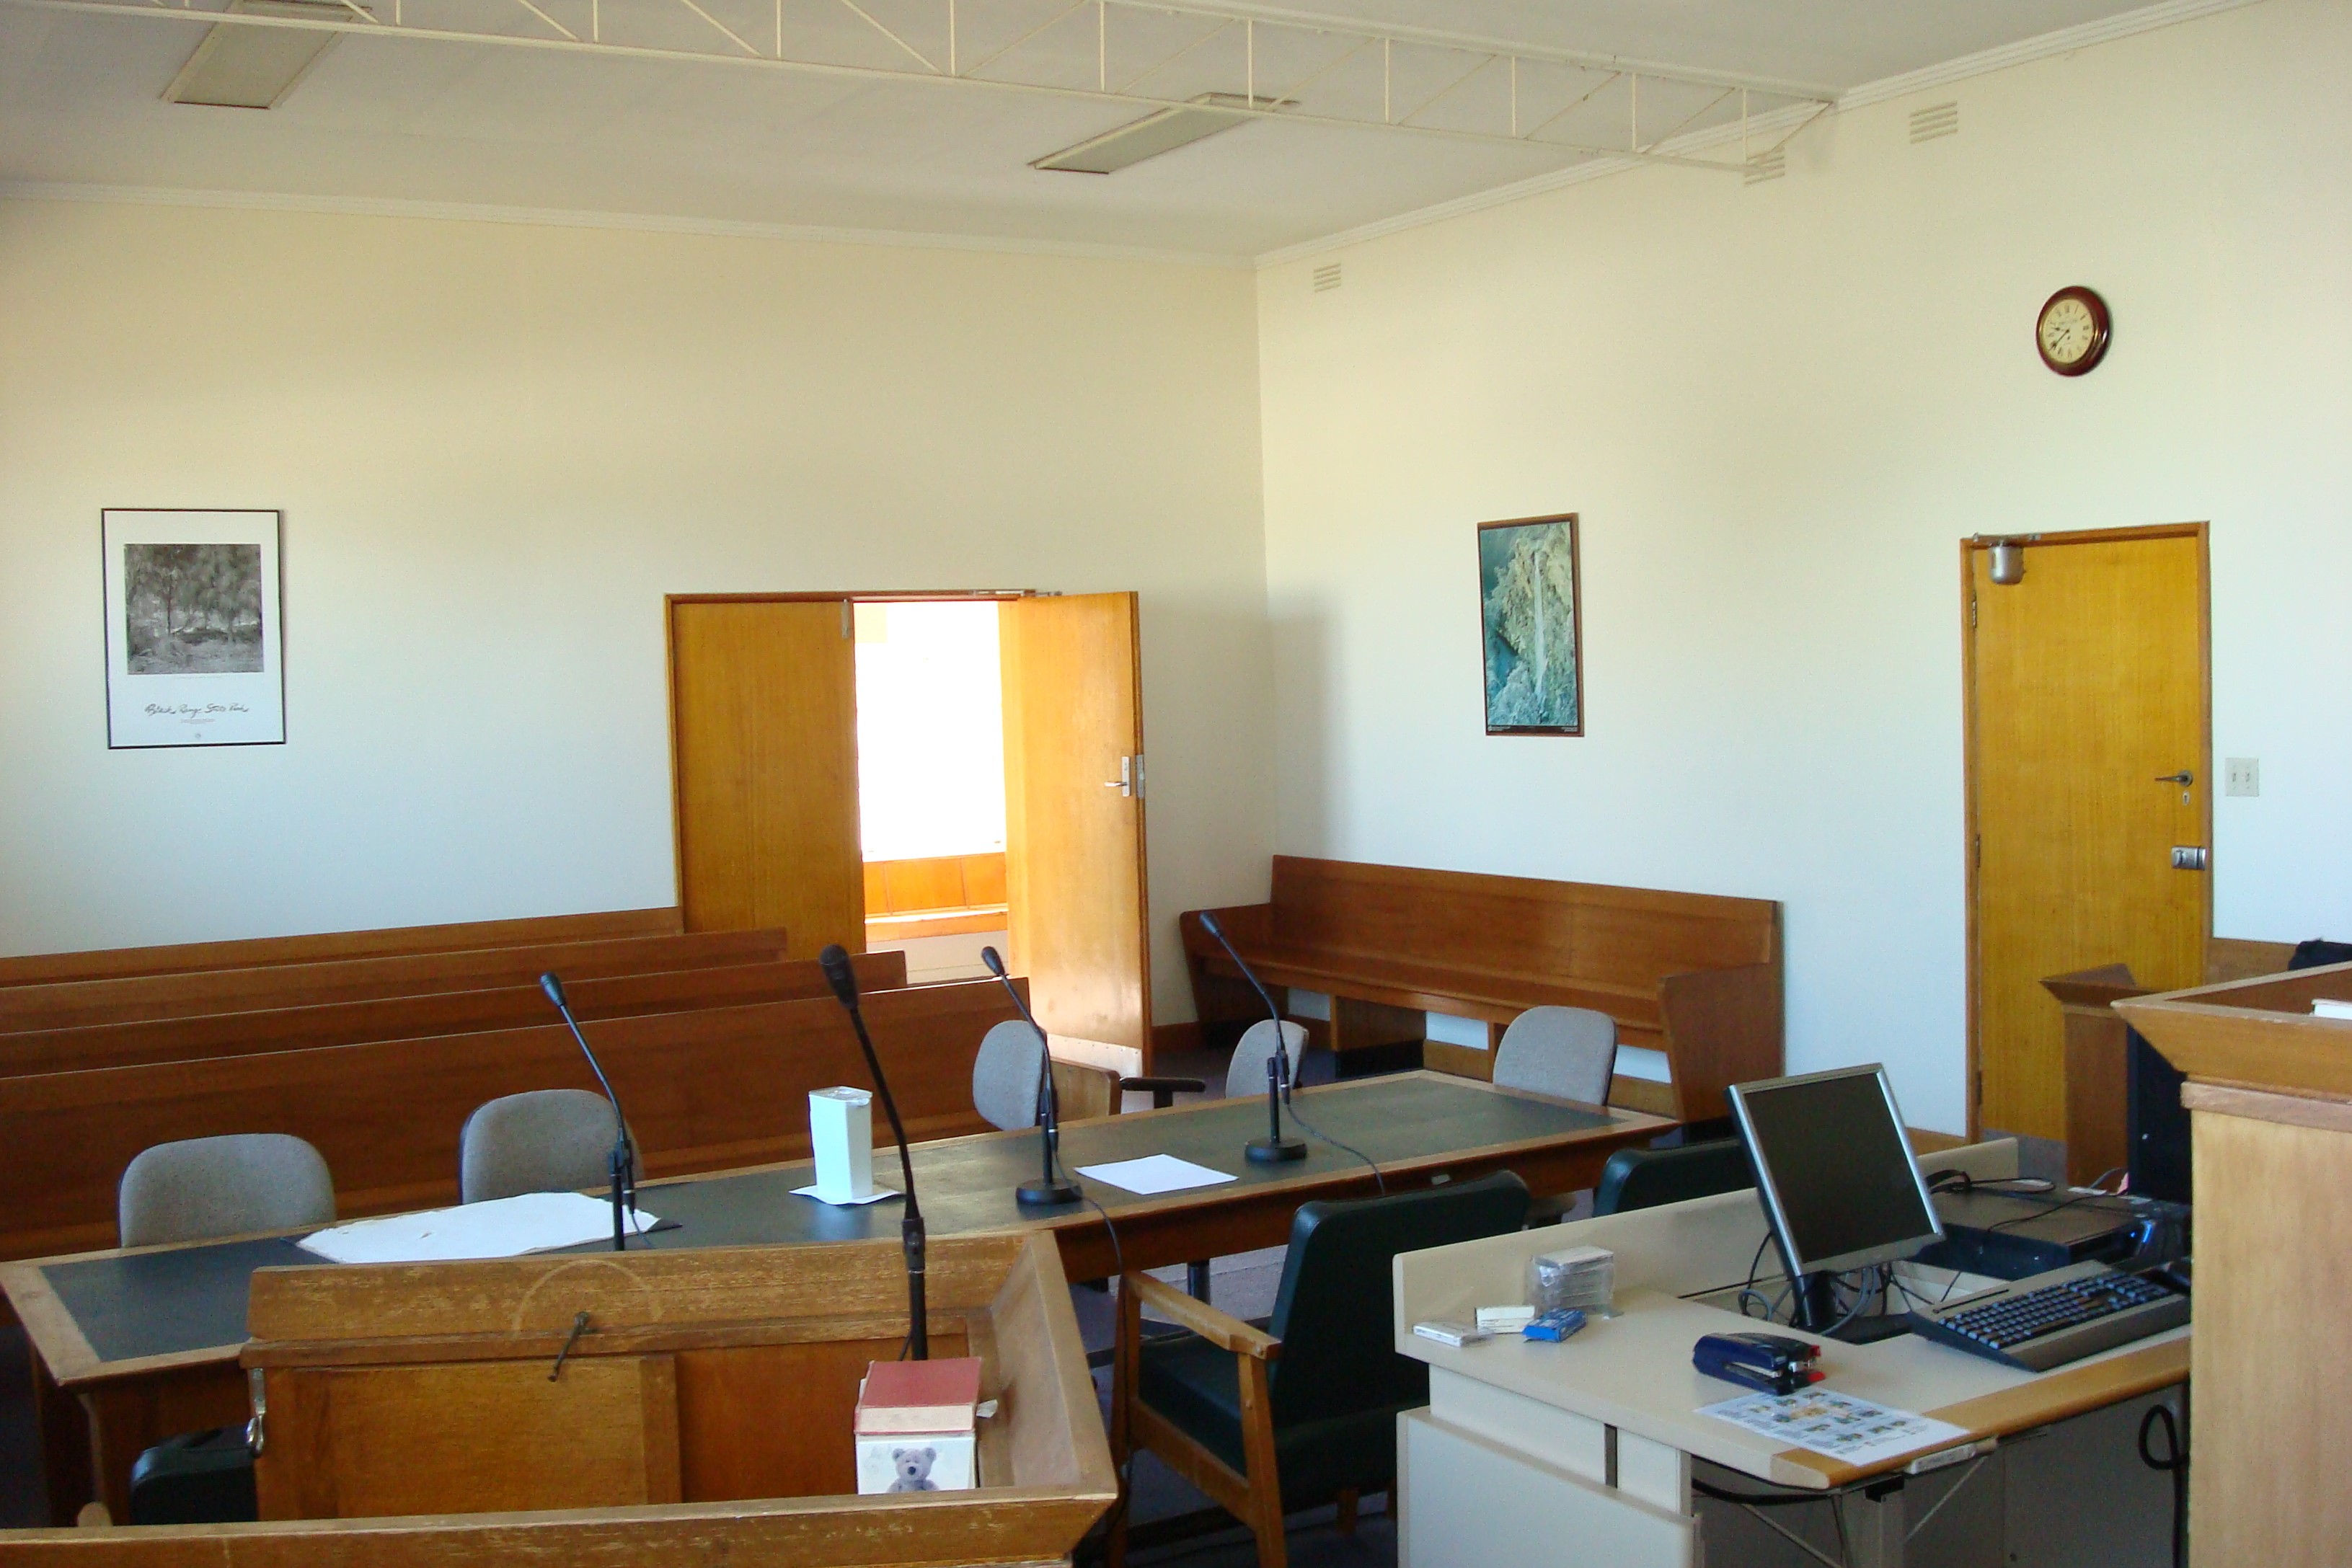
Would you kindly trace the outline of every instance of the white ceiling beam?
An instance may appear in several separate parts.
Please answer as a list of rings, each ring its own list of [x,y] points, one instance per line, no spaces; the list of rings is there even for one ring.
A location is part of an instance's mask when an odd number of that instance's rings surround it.
[[[1098,66],[1107,65],[1114,13],[1200,17],[1219,24],[1119,89],[947,69],[853,0],[838,0],[917,62],[909,68],[819,57],[816,46],[792,55],[783,49],[780,5],[777,52],[762,52],[695,0],[677,0],[740,51],[614,43],[596,10],[591,12],[592,37],[583,41],[532,0],[521,3],[562,37],[494,31],[486,2],[482,27],[409,26],[396,0],[390,22],[349,0],[350,18],[279,16],[148,0],[0,0],[23,8],[215,26],[271,26],[468,45],[546,49],[585,55],[756,67],[798,74],[878,83],[932,82],[1157,110],[1190,107],[1194,94],[1162,96],[1136,89],[1167,66],[1241,23],[1248,43],[1250,81],[1237,115],[1346,130],[1369,130],[1498,146],[1515,146],[1580,158],[1605,157],[1736,172],[1743,164],[1703,151],[1721,142],[1722,125],[1703,128],[1677,147],[1673,131],[1642,139],[1640,82],[1714,89],[1713,100],[1684,117],[1679,132],[1740,90],[1742,126],[1754,95],[1781,100],[1760,112],[1797,106],[1827,109],[1835,99],[1827,89],[1664,67],[1423,29],[1370,26],[1308,13],[1264,13],[1204,0],[1096,0]],[[1377,43],[1381,45],[1381,114],[1318,111],[1290,101],[1295,87],[1277,100],[1255,89],[1260,32],[1301,34],[1349,46],[1302,79],[1315,81]],[[1495,131],[1421,123],[1413,117],[1448,97],[1497,59],[1510,62],[1508,102],[1491,105]],[[1528,131],[1518,127],[1521,68],[1526,64],[1609,73],[1601,84]],[[1398,47],[1420,52],[1454,52],[1473,57],[1403,119],[1389,113]],[[1624,140],[1554,137],[1544,132],[1619,78],[1629,84]],[[1075,6],[982,58],[982,65],[1016,61]],[[957,57],[958,11],[951,5],[947,16],[949,59]],[[1034,68],[1048,77],[1068,63],[1056,57],[1034,60]]]

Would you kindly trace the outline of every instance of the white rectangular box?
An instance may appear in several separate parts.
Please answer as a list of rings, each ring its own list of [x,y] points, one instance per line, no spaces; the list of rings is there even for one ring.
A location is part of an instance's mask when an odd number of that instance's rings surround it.
[[[856,1438],[858,1490],[861,1494],[972,1490],[977,1484],[974,1433],[907,1434]]]
[[[809,1113],[816,1179],[812,1196],[828,1203],[856,1204],[871,1201],[876,1194],[872,1166],[872,1094],[867,1091],[841,1085],[809,1092]]]

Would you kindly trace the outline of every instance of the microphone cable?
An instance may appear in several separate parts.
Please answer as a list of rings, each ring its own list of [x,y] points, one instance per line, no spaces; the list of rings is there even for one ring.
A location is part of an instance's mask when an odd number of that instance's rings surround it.
[[[1297,1112],[1295,1101],[1286,1099],[1286,1109],[1292,1122],[1318,1140],[1353,1156],[1366,1165],[1373,1176],[1379,1195],[1387,1196],[1384,1174],[1376,1161],[1360,1150],[1325,1134]]]

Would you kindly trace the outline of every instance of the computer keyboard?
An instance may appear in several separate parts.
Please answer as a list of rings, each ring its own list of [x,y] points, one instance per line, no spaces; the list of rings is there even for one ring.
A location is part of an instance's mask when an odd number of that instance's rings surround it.
[[[2017,1281],[1998,1295],[1943,1310],[1915,1310],[1912,1323],[1917,1334],[2025,1370],[2045,1370],[2188,1322],[2191,1312],[2189,1297],[2155,1280],[2118,1271],[2104,1264],[2088,1261]]]

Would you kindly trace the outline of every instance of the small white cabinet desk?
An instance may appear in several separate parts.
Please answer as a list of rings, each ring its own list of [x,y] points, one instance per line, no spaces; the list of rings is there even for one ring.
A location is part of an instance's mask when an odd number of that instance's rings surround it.
[[[1401,1568],[1613,1568],[1969,1566],[1972,1568],[2162,1568],[2171,1561],[2173,1479],[2140,1461],[2139,1427],[2148,1405],[2183,1406],[2190,1332],[2184,1327],[2042,1375],[2028,1374],[1908,1334],[1863,1346],[1823,1341],[1824,1387],[1964,1427],[1968,1442],[1860,1469],[1696,1412],[1746,1390],[1696,1372],[1690,1350],[1703,1333],[1766,1328],[1762,1322],[1696,1299],[1746,1281],[1768,1231],[1752,1190],[1400,1256],[1394,1262],[1397,1350],[1430,1364],[1431,1404],[1399,1417]],[[1556,1345],[1504,1335],[1456,1349],[1412,1334],[1413,1322],[1473,1316],[1476,1306],[1524,1301],[1526,1261],[1535,1254],[1588,1243],[1615,1251],[1615,1315]],[[2003,1141],[1938,1155],[1922,1163],[1990,1178],[2016,1175],[2015,1145]],[[1754,1508],[1705,1495],[1708,1490],[1763,1496],[1817,1491],[1821,1500]],[[1760,1270],[1778,1289],[1778,1255],[1766,1246]]]

